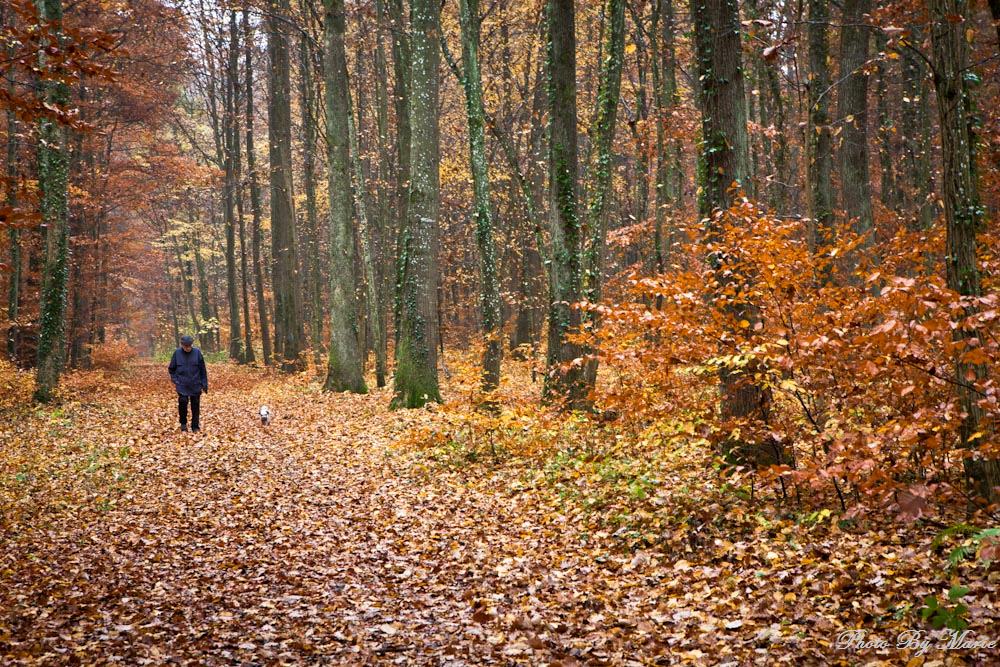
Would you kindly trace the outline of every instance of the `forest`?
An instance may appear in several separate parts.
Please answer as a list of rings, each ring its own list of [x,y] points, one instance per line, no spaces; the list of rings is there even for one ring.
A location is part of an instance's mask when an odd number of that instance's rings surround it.
[[[2,664],[827,665],[982,665],[1000,662],[1000,241],[1000,0],[2,0],[0,14],[0,655]]]

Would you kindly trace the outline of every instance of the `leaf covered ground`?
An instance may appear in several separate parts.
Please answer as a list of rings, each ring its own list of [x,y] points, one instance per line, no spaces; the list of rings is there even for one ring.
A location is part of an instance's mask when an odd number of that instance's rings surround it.
[[[323,394],[316,382],[223,365],[212,368],[212,391],[203,400],[203,434],[178,432],[173,397],[163,367],[141,364],[115,375],[73,374],[61,405],[17,414],[9,410],[0,424],[0,662],[14,664],[428,664],[634,665],[651,664],[987,664],[1000,658],[998,649],[883,648],[837,650],[839,633],[860,628],[893,645],[901,629],[931,631],[917,611],[928,594],[942,599],[958,583],[966,587],[964,618],[977,639],[1000,637],[996,571],[969,559],[948,570],[948,552],[965,534],[932,544],[941,527],[890,522],[851,526],[829,511],[795,512],[728,494],[694,448],[679,447],[651,468],[648,459],[577,443],[565,422],[553,428],[553,451],[545,459],[512,456],[494,443],[473,452],[452,440],[423,443],[459,417],[445,409],[389,412],[387,391],[360,396]],[[276,418],[266,429],[256,418],[258,405],[269,404]],[[501,414],[506,432],[518,428],[519,412]]]

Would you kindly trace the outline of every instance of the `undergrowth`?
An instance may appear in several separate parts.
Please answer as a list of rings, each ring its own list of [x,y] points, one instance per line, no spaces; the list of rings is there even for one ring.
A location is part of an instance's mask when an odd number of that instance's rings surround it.
[[[27,524],[44,520],[44,513],[49,510],[106,511],[112,508],[128,487],[130,461],[135,453],[125,436],[103,427],[123,417],[120,412],[113,413],[90,402],[92,395],[78,395],[64,388],[59,404],[36,407],[22,414],[10,428],[0,432],[0,533],[16,536]]]

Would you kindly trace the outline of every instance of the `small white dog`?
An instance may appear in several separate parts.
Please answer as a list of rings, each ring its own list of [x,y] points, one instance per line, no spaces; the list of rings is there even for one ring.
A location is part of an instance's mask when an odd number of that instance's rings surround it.
[[[259,417],[260,415],[262,425],[269,425],[271,418],[271,413],[267,405],[262,405],[259,410]]]

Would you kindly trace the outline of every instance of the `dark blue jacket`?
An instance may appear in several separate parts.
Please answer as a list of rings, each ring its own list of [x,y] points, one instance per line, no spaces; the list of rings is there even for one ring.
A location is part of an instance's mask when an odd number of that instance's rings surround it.
[[[193,348],[189,353],[179,347],[173,354],[168,369],[178,394],[186,396],[200,395],[203,390],[207,390],[208,386],[207,370],[203,355],[198,348]]]

